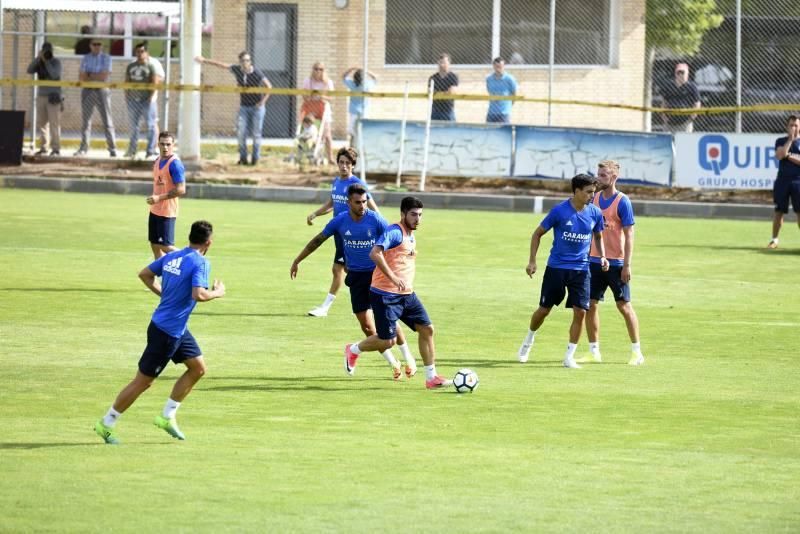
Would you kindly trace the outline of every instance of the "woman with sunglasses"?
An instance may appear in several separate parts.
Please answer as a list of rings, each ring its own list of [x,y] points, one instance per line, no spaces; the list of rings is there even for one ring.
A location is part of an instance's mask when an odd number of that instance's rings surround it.
[[[304,95],[299,118],[301,122],[306,115],[311,115],[318,120],[322,121],[321,128],[323,132],[323,138],[327,151],[327,157],[329,164],[334,165],[337,163],[334,159],[333,155],[332,134],[332,110],[330,106],[331,101],[331,97],[317,94]],[[334,85],[332,80],[327,76],[323,62],[317,62],[313,65],[311,76],[304,81],[302,88],[307,90],[320,91],[330,91],[334,90]]]

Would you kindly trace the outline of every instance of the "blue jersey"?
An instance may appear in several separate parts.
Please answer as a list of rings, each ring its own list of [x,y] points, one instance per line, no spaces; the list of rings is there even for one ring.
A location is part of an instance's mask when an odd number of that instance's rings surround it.
[[[554,238],[547,265],[551,267],[572,270],[589,271],[588,259],[593,232],[601,232],[604,228],[603,218],[601,210],[592,204],[587,205],[580,211],[576,211],[569,199],[552,208],[540,225],[546,231],[553,228],[554,232]]]
[[[778,178],[792,179],[792,180],[800,178],[800,166],[786,159],[778,161]],[[800,156],[800,140],[794,140],[791,145],[788,152],[793,155]],[[785,144],[789,137],[785,136],[776,140],[775,145],[776,150]]]
[[[333,203],[333,211],[334,217],[340,214],[340,213],[349,211],[349,208],[347,204],[347,193],[348,189],[351,185],[358,184],[368,190],[367,184],[359,178],[353,175],[346,179],[336,177],[331,187],[331,196]],[[371,198],[368,192],[367,198]]]
[[[181,183],[185,181],[185,168],[182,162],[176,157],[171,160],[167,159],[159,159],[159,169],[163,169],[167,161],[170,161],[169,170],[172,182],[176,184]]]
[[[493,72],[486,79],[486,86],[488,94],[493,95],[511,96],[516,95],[517,89],[517,83],[515,78],[510,73],[505,73],[498,79]],[[513,102],[509,100],[491,100],[489,104],[488,113],[495,114],[510,115]]]
[[[379,214],[370,210],[366,210],[365,215],[358,221],[354,221],[349,210],[334,217],[325,227],[322,232],[326,237],[337,234],[341,237],[344,247],[345,263],[348,271],[361,272],[372,272],[376,267],[369,255],[378,238],[384,234],[388,226],[387,221]]]
[[[208,288],[210,266],[208,261],[198,252],[189,246],[181,250],[172,252],[151,263],[148,267],[155,274],[162,277],[162,291],[160,303],[152,315],[152,320],[155,325],[170,336],[178,338],[184,334],[191,313],[197,303],[192,297],[192,291],[194,287]]]

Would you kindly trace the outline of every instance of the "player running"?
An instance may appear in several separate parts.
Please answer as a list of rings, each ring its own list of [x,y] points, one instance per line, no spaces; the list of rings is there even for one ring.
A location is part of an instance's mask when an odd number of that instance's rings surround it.
[[[378,334],[369,336],[360,342],[346,345],[344,351],[344,362],[346,373],[353,375],[357,361],[363,351],[385,351],[391,348],[399,337],[400,332],[397,328],[397,320],[401,320],[419,335],[419,350],[424,362],[426,374],[426,388],[431,389],[449,386],[452,382],[436,374],[435,363],[434,328],[424,307],[412,289],[415,275],[416,243],[413,231],[418,228],[422,214],[423,203],[415,197],[405,197],[401,203],[401,221],[390,226],[372,248],[370,255],[377,267],[372,276],[369,294]]]
[[[564,367],[576,369],[581,367],[575,362],[574,356],[587,310],[590,306],[590,287],[588,255],[591,241],[595,242],[600,252],[601,269],[608,270],[608,262],[605,257],[602,233],[604,226],[601,210],[590,203],[596,187],[596,179],[588,175],[580,174],[572,178],[571,185],[573,194],[571,198],[554,206],[533,233],[531,238],[529,262],[525,272],[532,278],[537,269],[536,257],[542,236],[553,227],[554,239],[543,278],[539,306],[532,315],[529,330],[518,352],[519,363],[527,363],[536,332],[549,314],[553,306],[559,306],[568,290],[568,296],[565,306],[573,308],[573,317],[569,332],[569,342],[563,363]]]
[[[297,275],[299,264],[319,247],[332,235],[341,239],[347,267],[345,282],[350,291],[352,310],[359,322],[361,329],[367,337],[375,334],[376,330],[370,303],[369,292],[375,264],[370,255],[373,245],[385,234],[388,224],[380,214],[367,208],[368,200],[368,192],[361,184],[352,184],[347,190],[347,201],[348,210],[334,217],[317,236],[308,243],[293,262],[290,271],[290,276],[293,280]],[[401,331],[398,344],[405,361],[405,374],[409,379],[417,372],[416,364]],[[402,375],[401,367],[388,346],[381,354],[393,369],[393,378],[398,381]]]
[[[631,203],[627,195],[616,189],[616,184],[619,174],[619,164],[611,159],[599,162],[597,175],[599,192],[593,198],[593,204],[601,210],[604,222],[603,241],[609,264],[608,271],[601,268],[601,253],[596,244],[592,243],[589,260],[590,274],[590,307],[585,318],[585,322],[591,356],[577,360],[579,362],[602,361],[599,345],[600,320],[598,303],[603,300],[606,289],[611,288],[617,308],[623,316],[631,342],[631,356],[627,364],[636,366],[644,364],[644,357],[641,351],[638,319],[632,305],[629,282],[631,278],[631,265],[634,241],[634,215]]]

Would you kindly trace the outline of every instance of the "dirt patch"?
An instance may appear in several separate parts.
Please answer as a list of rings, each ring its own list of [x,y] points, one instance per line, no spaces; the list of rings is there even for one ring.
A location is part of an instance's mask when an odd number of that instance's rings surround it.
[[[187,171],[188,182],[227,183],[279,187],[326,187],[338,170],[333,166],[310,167],[300,170],[296,164],[284,161],[283,155],[266,154],[257,166],[240,166],[226,159],[205,160],[197,167]],[[51,177],[75,177],[141,180],[152,180],[151,163],[144,160],[76,158],[63,157],[55,158],[26,156],[21,166],[0,166],[0,174]],[[557,196],[568,194],[569,188],[567,181],[437,177],[427,177],[426,191],[531,196]],[[621,189],[636,199],[729,203],[772,204],[772,191],[750,190],[728,191],[705,191],[682,188],[650,187],[622,185]],[[383,174],[368,174],[368,181],[378,189],[390,189],[395,186],[396,176]],[[403,176],[402,185],[407,191],[418,191],[419,176]]]

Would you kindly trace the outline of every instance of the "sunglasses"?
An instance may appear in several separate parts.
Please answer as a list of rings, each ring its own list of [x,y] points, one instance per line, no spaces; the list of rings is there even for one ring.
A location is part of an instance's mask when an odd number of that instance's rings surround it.
[[[102,43],[98,42],[95,42],[91,43],[91,46],[102,46]]]
[[[675,71],[675,74],[684,74],[687,72],[684,70],[679,70]]]
[[[323,71],[326,69],[322,68],[314,67],[313,70],[316,71]]]

